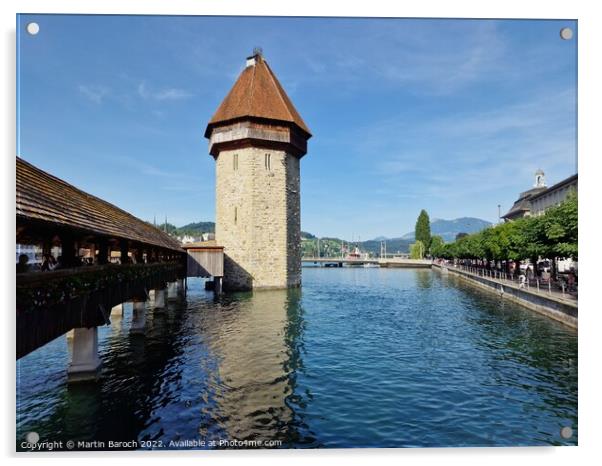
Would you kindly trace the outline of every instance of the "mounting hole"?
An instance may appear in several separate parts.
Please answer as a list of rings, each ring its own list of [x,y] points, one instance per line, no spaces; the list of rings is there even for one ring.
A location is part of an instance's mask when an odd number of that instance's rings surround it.
[[[566,426],[562,428],[560,432],[561,437],[565,439],[570,439],[573,435],[573,431],[571,427],[567,426]]]
[[[568,40],[572,39],[573,35],[573,32],[571,28],[565,27],[560,30],[560,37],[564,40]]]
[[[27,442],[32,444],[36,444],[40,439],[40,437],[38,433],[36,432],[29,432],[25,437]]]
[[[37,35],[39,31],[39,24],[35,22],[31,22],[27,24],[26,28],[27,32],[31,35]]]

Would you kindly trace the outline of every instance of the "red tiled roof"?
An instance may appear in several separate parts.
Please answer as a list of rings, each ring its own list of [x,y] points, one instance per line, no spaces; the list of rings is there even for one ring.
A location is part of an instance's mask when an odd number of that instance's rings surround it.
[[[81,190],[17,157],[16,162],[16,213],[17,217],[46,222],[79,229],[107,237],[127,239],[168,249],[182,251],[179,242],[152,225],[105,201]]]
[[[205,135],[209,138],[212,127],[219,124],[247,117],[253,117],[281,121],[295,124],[311,138],[311,133],[267,63],[261,55],[255,55],[255,65],[247,66],[238,79],[209,122]]]

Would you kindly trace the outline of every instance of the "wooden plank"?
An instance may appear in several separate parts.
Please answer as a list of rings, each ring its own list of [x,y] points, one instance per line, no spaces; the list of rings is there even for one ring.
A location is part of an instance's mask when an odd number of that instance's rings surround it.
[[[200,249],[188,249],[188,268],[187,275],[193,277],[201,277],[205,278],[212,277],[223,277],[223,249],[206,248]]]

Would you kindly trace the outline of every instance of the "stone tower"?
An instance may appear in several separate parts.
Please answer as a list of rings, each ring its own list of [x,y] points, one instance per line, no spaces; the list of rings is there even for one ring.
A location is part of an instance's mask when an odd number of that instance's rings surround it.
[[[209,140],[209,151],[216,161],[216,241],[224,247],[224,273],[223,286],[225,290],[237,290],[299,286],[301,281],[300,218],[300,158],[307,153],[307,141],[312,135],[260,52],[246,59],[246,66],[208,124],[205,135]]]

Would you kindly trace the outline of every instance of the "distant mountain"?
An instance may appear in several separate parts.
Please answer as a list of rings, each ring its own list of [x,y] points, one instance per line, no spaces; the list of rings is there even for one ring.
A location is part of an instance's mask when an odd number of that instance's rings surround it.
[[[386,250],[387,254],[402,253],[408,253],[410,244],[414,241],[406,238],[388,238],[381,236],[372,240],[364,241],[358,244],[362,251],[369,252],[376,256],[380,256],[381,241],[386,241]]]
[[[457,234],[460,233],[474,233],[482,230],[490,226],[491,222],[476,218],[468,217],[464,217],[452,220],[436,219],[431,220],[431,235],[437,235],[442,237],[447,242],[454,241]],[[402,236],[402,238],[410,241],[414,241],[414,232],[410,232]]]
[[[195,222],[179,227],[174,230],[175,235],[180,236],[186,235],[195,236],[200,236],[204,233],[215,233],[215,222],[200,222]]]
[[[492,223],[476,218],[465,217],[452,220],[434,219],[431,223],[431,234],[442,236],[446,242],[454,241],[457,234],[462,232],[467,233],[473,233],[488,227]],[[386,241],[386,247],[387,253],[408,253],[410,244],[414,243],[414,231],[401,237],[391,238],[379,236],[371,240],[355,243],[362,251],[371,253],[375,256],[380,256],[381,241]],[[172,224],[167,224],[167,231],[178,236],[188,235],[193,236],[199,236],[203,233],[215,233],[215,222],[194,222],[177,228]],[[327,250],[329,254],[336,256],[341,255],[340,246],[348,241],[337,238],[325,238],[320,238],[320,249],[322,253]],[[301,232],[303,254],[310,256],[316,253],[318,244],[316,236],[306,231]],[[158,228],[163,229],[165,225],[157,225]]]

